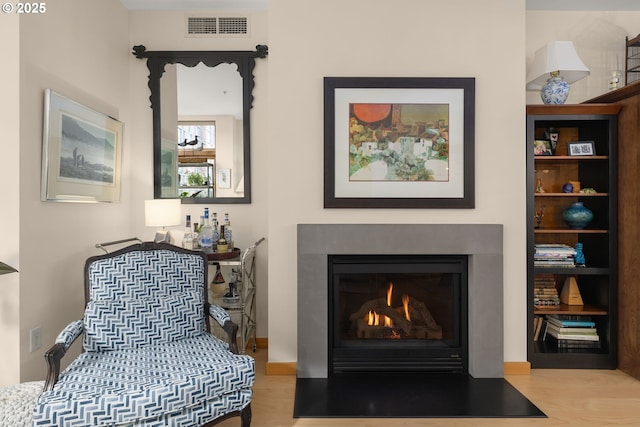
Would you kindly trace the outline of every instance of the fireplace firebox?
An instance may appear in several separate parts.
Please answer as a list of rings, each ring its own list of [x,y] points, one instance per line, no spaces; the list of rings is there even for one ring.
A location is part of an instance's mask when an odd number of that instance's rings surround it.
[[[328,255],[329,303],[329,354],[329,375],[358,372],[468,372],[467,256],[461,255]]]

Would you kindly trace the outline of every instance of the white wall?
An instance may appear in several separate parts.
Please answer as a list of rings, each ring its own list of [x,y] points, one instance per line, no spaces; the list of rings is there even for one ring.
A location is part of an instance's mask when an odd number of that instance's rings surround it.
[[[94,244],[130,236],[132,209],[130,201],[132,184],[130,177],[133,164],[131,145],[135,144],[128,131],[130,122],[128,109],[129,73],[128,12],[118,1],[59,0],[49,4],[45,14],[25,16],[20,21],[20,95],[19,110],[20,138],[13,141],[19,145],[20,171],[13,179],[20,182],[20,379],[24,381],[43,379],[45,374],[44,351],[53,344],[56,336],[68,322],[81,318],[84,306],[83,269],[85,258],[99,253]],[[123,151],[122,190],[121,201],[113,204],[85,204],[40,202],[40,181],[44,92],[49,87],[86,106],[119,119],[125,123]],[[29,352],[29,329],[42,325],[42,348],[34,352]],[[70,358],[80,350],[76,343]]]
[[[310,2],[291,0],[271,0],[269,4],[269,40],[273,48],[269,61],[269,117],[268,140],[276,148],[268,152],[269,174],[269,361],[274,362],[296,361],[296,223],[487,223],[504,224],[505,342],[505,360],[526,360],[526,328],[525,143],[525,94],[523,89],[525,76],[525,14],[524,1],[503,0],[438,2],[419,0],[366,0]],[[323,80],[323,76],[444,77],[476,77],[475,125],[476,209],[416,209],[396,210],[374,209],[323,209]]]
[[[2,240],[0,247],[0,260],[19,269],[19,226],[20,222],[19,207],[20,190],[19,163],[20,132],[19,127],[19,87],[17,83],[19,79],[19,15],[5,15],[0,17],[0,51],[3,57],[3,65],[0,69],[0,92],[2,96],[0,103],[0,127],[2,134],[0,141],[1,152],[0,161],[0,196],[2,200],[2,207],[0,211],[0,233]],[[20,373],[19,364],[20,357],[19,292],[19,274],[14,273],[0,276],[0,340],[3,344],[3,348],[0,352],[0,386],[18,382]]]

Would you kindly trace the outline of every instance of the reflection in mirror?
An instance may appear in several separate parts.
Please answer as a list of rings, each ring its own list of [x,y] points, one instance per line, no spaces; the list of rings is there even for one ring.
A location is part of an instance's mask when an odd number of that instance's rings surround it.
[[[267,54],[267,46],[260,45],[253,51],[148,51],[142,46],[134,46],[134,55],[141,59],[146,58],[149,75],[150,100],[153,111],[154,155],[154,197],[159,198],[172,198],[180,196],[184,203],[251,203],[250,148],[250,112],[254,82],[253,71],[256,58],[264,58]]]
[[[244,176],[242,88],[242,81],[236,64],[223,63],[213,67],[208,67],[201,63],[192,68],[177,63],[177,97],[178,159],[179,197],[241,197],[245,194],[243,186],[237,187]],[[193,185],[193,181],[200,181],[196,175],[202,173],[204,184]],[[212,179],[208,179],[208,169],[212,169]],[[186,177],[193,178],[190,183]]]

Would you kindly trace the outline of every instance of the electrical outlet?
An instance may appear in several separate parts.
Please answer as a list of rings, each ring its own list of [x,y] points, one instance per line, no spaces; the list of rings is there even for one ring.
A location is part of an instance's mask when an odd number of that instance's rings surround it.
[[[42,326],[38,326],[30,330],[30,352],[33,352],[41,348],[42,344]]]

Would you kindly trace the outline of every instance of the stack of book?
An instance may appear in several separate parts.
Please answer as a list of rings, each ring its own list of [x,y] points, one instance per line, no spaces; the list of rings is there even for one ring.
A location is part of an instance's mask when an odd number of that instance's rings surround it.
[[[539,274],[534,277],[534,307],[537,309],[554,309],[559,307],[560,302],[555,282],[554,276],[545,274],[543,275]]]
[[[559,350],[563,349],[570,350],[587,350],[600,348],[600,340],[596,329],[595,324],[589,316],[574,316],[549,314],[545,316],[544,336],[543,340],[550,337],[551,340],[556,342]]]
[[[562,244],[535,244],[534,261],[534,267],[575,267],[575,256],[576,252],[574,248],[568,245]]]

